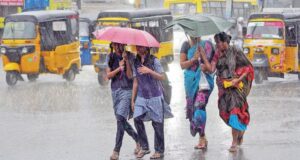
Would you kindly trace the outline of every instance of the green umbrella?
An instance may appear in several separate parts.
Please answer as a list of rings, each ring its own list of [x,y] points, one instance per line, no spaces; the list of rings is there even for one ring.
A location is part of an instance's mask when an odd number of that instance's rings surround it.
[[[206,15],[198,14],[200,15],[186,16],[177,18],[167,25],[164,29],[168,29],[176,25],[178,25],[183,28],[183,29],[186,33],[187,34],[193,37],[199,37],[201,36],[215,34],[226,30],[230,28],[233,24],[225,19],[220,17],[210,15]]]

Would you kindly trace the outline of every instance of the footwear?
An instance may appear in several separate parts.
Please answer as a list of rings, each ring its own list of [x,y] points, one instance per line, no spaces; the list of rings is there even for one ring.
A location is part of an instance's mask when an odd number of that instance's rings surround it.
[[[140,145],[138,143],[136,147],[134,150],[134,154],[137,155],[141,149]]]
[[[164,157],[164,154],[162,153],[156,152],[149,158],[152,159],[160,159]]]
[[[145,155],[150,153],[150,150],[147,150],[141,149],[136,156],[136,158],[143,158]]]
[[[238,150],[238,146],[237,145],[233,145],[228,149],[230,153],[231,152],[237,152]]]
[[[200,140],[199,144],[194,147],[194,149],[207,149],[208,143],[207,139],[205,137],[201,137]]]
[[[119,153],[115,151],[113,151],[113,153],[110,158],[110,160],[118,160],[119,158]]]

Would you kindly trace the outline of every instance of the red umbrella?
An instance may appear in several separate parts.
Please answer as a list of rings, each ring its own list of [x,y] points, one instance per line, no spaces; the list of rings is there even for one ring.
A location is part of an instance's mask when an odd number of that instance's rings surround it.
[[[160,45],[159,43],[152,35],[145,31],[130,28],[112,27],[108,27],[100,30],[98,30],[93,33],[97,39],[109,41],[119,43],[130,45],[142,46],[147,47],[159,47]]]

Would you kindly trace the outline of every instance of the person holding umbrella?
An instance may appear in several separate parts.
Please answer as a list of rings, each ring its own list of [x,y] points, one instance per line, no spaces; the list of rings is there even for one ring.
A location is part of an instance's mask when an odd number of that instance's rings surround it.
[[[185,89],[186,93],[187,107],[186,105],[187,113],[187,117],[190,121],[190,130],[192,135],[195,136],[198,132],[200,136],[199,144],[195,146],[195,149],[203,149],[207,148],[207,141],[205,137],[206,112],[205,110],[208,99],[214,86],[214,77],[213,72],[208,72],[204,64],[203,57],[206,57],[207,63],[211,63],[214,56],[214,51],[211,42],[201,40],[200,36],[211,35],[224,31],[228,30],[233,24],[225,19],[221,17],[211,15],[199,14],[197,15],[187,16],[176,18],[163,29],[168,29],[176,25],[180,26],[186,34],[190,36],[190,42],[185,42],[182,47],[180,57],[180,64],[183,70],[185,68],[184,75]],[[201,48],[203,54],[199,61],[200,53],[199,53]]]
[[[150,47],[159,47],[160,43],[149,33],[145,31],[130,28],[114,27],[108,27],[94,32],[97,39],[110,41],[137,46],[137,55],[131,66],[126,61],[126,67],[125,69],[128,76],[132,73],[133,81],[133,86],[131,103],[135,125],[138,133],[138,141],[141,147],[141,148],[137,155],[137,158],[142,158],[146,154],[150,153],[146,131],[143,121],[147,121],[151,120],[155,133],[155,153],[151,157],[151,159],[157,159],[163,157],[165,148],[164,139],[164,118],[169,118],[173,117],[170,107],[165,101],[163,94],[163,88],[161,82],[164,78],[163,69],[161,63],[157,58],[150,54]],[[116,75],[121,72],[123,64],[122,61],[117,67],[117,61],[113,64],[116,65],[115,70],[109,70],[111,75]]]
[[[233,46],[229,45],[231,37],[224,32],[222,32],[215,35],[215,39],[217,47],[217,51],[211,63],[209,61],[206,57],[203,49],[199,48],[200,56],[204,62],[204,68],[209,72],[216,72],[217,78],[216,82],[218,87],[219,93],[219,98],[218,102],[219,114],[222,119],[226,124],[232,128],[232,138],[233,136],[232,144],[229,150],[231,152],[235,152],[238,150],[238,146],[242,144],[243,140],[243,136],[246,130],[250,120],[250,116],[248,108],[247,97],[249,93],[251,88],[254,75],[254,71],[253,67],[251,63],[243,53],[242,51]]]
[[[204,69],[202,69],[201,64],[204,63],[198,60],[200,55],[198,51],[198,47],[204,48],[206,57],[211,61],[214,55],[214,49],[212,43],[209,41],[204,41],[199,37],[195,37],[189,36],[189,42],[187,41],[183,43],[180,54],[180,62],[181,68],[185,70],[184,73],[184,82],[186,94],[186,116],[188,120],[189,118],[190,124],[190,131],[192,136],[196,136],[196,134],[199,134],[199,141],[195,148],[196,149],[206,149],[208,144],[205,136],[206,114],[206,106],[208,102],[209,97],[214,87],[214,76],[210,74],[206,73]],[[203,88],[199,85],[200,79],[206,79],[206,82],[208,82],[208,88]]]
[[[111,85],[113,104],[114,111],[117,122],[117,126],[116,141],[113,153],[110,158],[112,160],[116,160],[119,158],[119,154],[122,144],[124,133],[125,130],[133,139],[136,143],[136,148],[134,152],[135,154],[139,152],[140,146],[138,142],[138,136],[135,131],[127,121],[130,114],[130,110],[131,98],[132,94],[133,80],[129,78],[133,76],[130,68],[130,62],[135,58],[130,52],[126,52],[123,44],[117,43],[111,43],[111,53],[107,57],[107,61],[108,66],[106,70],[107,72],[107,76],[111,81]]]
[[[165,148],[164,137],[164,118],[169,118],[173,117],[172,113],[170,108],[165,101],[163,95],[163,90],[161,82],[165,78],[163,72],[164,72],[159,60],[154,56],[150,54],[150,47],[137,46],[137,55],[132,67],[134,80],[133,84],[132,105],[132,109],[134,112],[134,118],[135,126],[137,130],[141,147],[141,151],[137,154],[137,158],[141,158],[145,155],[150,153],[147,135],[145,130],[144,121],[152,121],[152,125],[154,129],[155,135],[155,153],[149,159],[158,159],[163,157]]]

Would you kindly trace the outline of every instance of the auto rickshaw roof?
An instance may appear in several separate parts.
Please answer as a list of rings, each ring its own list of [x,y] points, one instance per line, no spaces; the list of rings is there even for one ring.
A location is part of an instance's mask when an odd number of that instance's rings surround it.
[[[285,18],[285,19],[290,20],[295,19],[300,20],[300,12],[296,13],[287,13],[283,14]]]
[[[135,18],[139,18],[155,16],[170,15],[171,17],[171,14],[170,10],[166,9],[140,9],[138,10],[107,10],[103,11],[98,14],[98,20],[99,18],[110,17],[120,17],[132,19]]]
[[[90,24],[91,23],[93,22],[88,18],[80,17],[80,21],[79,19],[80,22],[85,22]]]
[[[93,21],[97,19],[98,14],[96,13],[80,13],[80,17],[79,15],[80,19],[90,19],[88,20]]]
[[[77,16],[78,18],[78,12],[74,11],[66,10],[53,10],[51,11],[32,11],[15,14],[10,15],[6,17],[5,21],[30,21],[36,23],[37,23],[56,20],[60,19],[64,19],[70,16]]]
[[[266,13],[262,12],[264,13],[255,13],[250,15],[249,19],[264,18],[276,18],[284,20],[290,20],[288,21],[295,20],[300,20],[300,12],[289,13],[288,11],[288,13],[282,12],[284,13],[278,12],[264,12]]]

